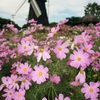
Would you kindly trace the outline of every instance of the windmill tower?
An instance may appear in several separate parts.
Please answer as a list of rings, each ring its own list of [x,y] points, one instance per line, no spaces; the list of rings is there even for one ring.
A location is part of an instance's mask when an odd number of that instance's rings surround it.
[[[46,9],[45,4],[47,0],[28,0],[30,8],[29,6],[29,9],[28,20],[35,19],[33,20],[37,21],[37,24],[41,24],[45,26],[49,26],[49,23]],[[17,9],[13,15],[12,13],[12,17],[14,17],[23,5],[27,0],[24,0]]]

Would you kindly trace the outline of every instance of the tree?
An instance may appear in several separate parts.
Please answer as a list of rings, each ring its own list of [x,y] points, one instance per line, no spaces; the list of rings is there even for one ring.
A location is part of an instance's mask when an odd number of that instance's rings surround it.
[[[80,24],[81,17],[75,17],[73,16],[65,19],[69,19],[69,21],[65,24],[72,26]]]
[[[93,3],[88,3],[86,7],[85,5],[85,10],[84,11],[85,15],[89,15],[88,14],[96,16],[100,19],[100,5],[99,5],[95,2]]]
[[[0,29],[2,29],[6,24],[10,24],[11,21],[13,25],[14,23],[14,27],[18,28],[19,30],[20,28],[20,26],[19,26],[14,22],[9,19],[1,18],[0,16]]]

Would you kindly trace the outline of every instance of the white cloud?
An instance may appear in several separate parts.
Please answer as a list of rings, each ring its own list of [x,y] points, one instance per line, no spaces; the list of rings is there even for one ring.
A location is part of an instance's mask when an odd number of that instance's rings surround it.
[[[98,2],[96,3],[100,4],[100,0],[90,0],[92,1],[88,0],[49,0],[49,6],[47,1],[46,3],[46,8],[47,6],[48,15],[51,22],[53,20],[54,22],[53,18],[58,20],[59,20],[60,22],[61,18],[72,16],[73,16],[75,15],[68,12],[67,11],[69,11],[73,12],[78,16],[83,16],[84,14],[84,6],[86,6],[89,2],[93,3],[94,2]],[[3,13],[4,11],[3,16],[4,17],[8,19],[9,16],[11,16],[10,18],[12,19],[12,17],[11,15],[15,12],[18,7],[24,0],[0,0],[0,14],[2,10]],[[26,23],[26,20],[25,19],[27,18],[29,10],[29,5],[28,0],[26,0],[25,4],[23,5],[17,13],[14,19],[15,22],[21,26]],[[66,10],[65,14],[64,12],[62,13],[59,12],[64,11]],[[0,16],[1,18],[2,16],[2,15]],[[56,17],[59,16],[61,17]],[[54,18],[55,17],[57,18]]]

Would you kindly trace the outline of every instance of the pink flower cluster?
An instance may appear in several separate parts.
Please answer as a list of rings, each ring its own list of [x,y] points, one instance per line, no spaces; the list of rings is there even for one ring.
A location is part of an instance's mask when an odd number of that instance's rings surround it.
[[[67,65],[69,65],[77,69],[80,69],[79,73],[75,76],[75,81],[69,83],[73,86],[78,86],[82,85],[84,86],[81,90],[81,92],[85,94],[85,98],[88,99],[90,98],[92,100],[99,100],[97,99],[99,94],[97,93],[100,92],[100,88],[99,90],[100,85],[99,82],[90,82],[90,84],[89,86],[86,82],[86,74],[85,70],[90,67],[91,64],[93,66],[92,69],[98,71],[100,70],[100,61],[99,63],[100,52],[96,51],[93,50],[94,43],[92,42],[94,37],[91,36],[93,35],[88,34],[88,31],[84,31],[81,35],[75,36],[74,41],[71,46],[72,51],[73,49],[73,54],[70,54],[70,59],[67,63]],[[98,37],[98,32],[97,35]]]
[[[69,97],[65,97],[64,99],[64,96],[61,92],[58,97],[57,99],[56,96],[54,100],[70,100],[70,98]],[[46,100],[48,99],[44,97],[42,100]]]
[[[12,66],[7,67],[11,67],[10,74],[9,76],[3,76],[1,80],[3,84],[0,84],[0,91],[2,91],[5,93],[1,96],[5,97],[5,100],[25,100],[25,97],[26,91],[30,89],[30,88],[33,84],[34,83],[38,85],[42,85],[42,83],[44,83],[48,82],[49,84],[56,85],[60,84],[63,78],[64,73],[65,75],[64,70],[67,73],[66,68],[63,68],[63,64],[59,66],[57,62],[62,62],[66,60],[67,64],[65,63],[67,67],[71,68],[71,67],[77,70],[77,74],[75,76],[74,80],[70,82],[70,85],[75,86],[75,87],[80,86],[82,87],[80,92],[83,93],[86,99],[97,100],[98,100],[100,89],[100,83],[99,81],[95,82],[87,82],[87,70],[89,67],[93,71],[100,71],[100,47],[98,47],[98,51],[93,49],[96,47],[94,39],[96,39],[100,38],[100,27],[96,26],[94,31],[92,31],[92,30],[87,29],[82,32],[82,34],[76,36],[72,39],[71,40],[71,46],[68,42],[66,38],[65,39],[61,39],[56,35],[61,35],[59,34],[58,34],[61,26],[69,20],[62,21],[58,23],[56,27],[52,27],[44,37],[37,39],[35,38],[38,37],[38,33],[35,33],[37,29],[42,31],[43,27],[41,24],[37,25],[37,22],[32,19],[29,22],[31,26],[29,29],[25,30],[18,31],[12,24],[7,24],[7,28],[11,31],[10,38],[12,34],[13,39],[8,39],[8,35],[7,33],[7,37],[4,37],[6,34],[7,29],[3,29],[0,33],[0,71],[2,71],[3,65],[6,63],[10,62],[10,60],[13,61]],[[65,96],[61,93],[58,94],[60,95],[53,100],[70,100],[70,98]],[[46,100],[48,99],[44,97],[42,100]],[[21,35],[17,33],[22,31]],[[94,32],[97,34],[93,35]],[[63,72],[62,71],[60,72],[60,68]],[[69,74],[66,74],[66,76],[69,75]],[[55,62],[53,65],[53,61]]]
[[[43,68],[45,67],[42,65],[38,65],[34,66],[34,71],[28,64],[28,62],[23,63],[25,64],[21,63],[16,63],[15,66],[13,65],[14,70],[16,67],[15,75],[13,74],[12,73],[10,77],[6,76],[8,77],[2,77],[2,84],[0,86],[0,92],[3,88],[5,90],[2,90],[6,93],[2,95],[4,96],[2,97],[6,97],[7,100],[12,100],[10,99],[19,100],[25,100],[25,96],[24,98],[26,90],[28,90],[32,84],[32,81],[37,83],[38,84],[44,83],[49,77],[48,71],[49,71],[47,67]]]

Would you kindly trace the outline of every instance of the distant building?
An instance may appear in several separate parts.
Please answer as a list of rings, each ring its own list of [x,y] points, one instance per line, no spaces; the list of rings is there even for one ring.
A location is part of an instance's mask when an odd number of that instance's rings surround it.
[[[96,16],[89,14],[91,15],[86,15],[81,18],[81,24],[89,25],[90,23],[94,24],[94,25],[100,21]]]

